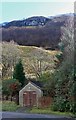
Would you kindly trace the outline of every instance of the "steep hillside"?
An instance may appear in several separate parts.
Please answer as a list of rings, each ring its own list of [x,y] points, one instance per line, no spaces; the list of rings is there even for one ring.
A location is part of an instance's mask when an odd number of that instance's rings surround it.
[[[2,31],[2,39],[3,41],[7,41],[9,42],[10,40],[14,40],[16,42],[20,45],[31,46],[43,47],[47,47],[56,48],[56,47],[60,40],[59,37],[60,39],[60,34],[61,34],[60,30],[61,24],[64,24],[62,23],[53,23],[55,22],[51,23],[51,25],[46,24],[48,25],[41,27],[12,27],[5,29],[7,28],[3,28]]]

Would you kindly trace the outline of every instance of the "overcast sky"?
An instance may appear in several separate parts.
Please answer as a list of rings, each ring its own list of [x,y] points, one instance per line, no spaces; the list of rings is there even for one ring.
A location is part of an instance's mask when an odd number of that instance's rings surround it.
[[[2,22],[6,22],[14,20],[19,20],[21,19],[30,17],[35,16],[45,16],[45,17],[57,15],[62,14],[69,13],[73,13],[74,11],[74,2],[55,2],[56,1],[54,0],[54,2],[21,2],[22,1],[18,2],[14,1],[16,2],[4,2],[4,0],[3,1],[2,3],[1,1],[0,8],[0,23]]]

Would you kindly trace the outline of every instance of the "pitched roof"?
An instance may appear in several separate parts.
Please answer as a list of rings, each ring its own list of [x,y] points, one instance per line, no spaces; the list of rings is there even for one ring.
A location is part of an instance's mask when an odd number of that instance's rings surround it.
[[[43,88],[43,86],[42,82],[34,80],[30,80],[29,82],[30,82],[37,86],[41,88]]]

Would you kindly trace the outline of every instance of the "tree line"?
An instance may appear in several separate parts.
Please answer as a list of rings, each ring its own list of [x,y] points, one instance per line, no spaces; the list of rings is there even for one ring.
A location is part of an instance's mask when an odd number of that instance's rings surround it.
[[[2,41],[4,41],[11,42],[9,41],[13,40],[20,45],[34,46],[41,47],[46,47],[44,48],[50,47],[50,49],[56,49],[58,45],[60,36],[61,35],[60,31],[60,27],[65,23],[63,22],[60,23],[60,22],[53,23],[55,22],[50,23],[50,22],[44,26],[38,26],[34,27],[36,26],[32,27],[31,26],[25,27],[13,27],[13,26],[8,28],[4,28],[0,29],[0,33],[2,33]]]

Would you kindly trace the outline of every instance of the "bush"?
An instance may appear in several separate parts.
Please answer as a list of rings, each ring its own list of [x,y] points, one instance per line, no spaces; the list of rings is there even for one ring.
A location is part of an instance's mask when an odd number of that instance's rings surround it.
[[[21,106],[18,105],[14,102],[8,101],[3,101],[2,104],[2,111],[15,111]]]
[[[55,103],[54,102],[52,106],[51,104],[51,110],[56,111],[58,111],[58,105]]]
[[[53,104],[52,106],[51,104],[51,110],[55,111],[66,112],[70,112],[74,114],[76,114],[76,102],[69,102],[64,99],[62,100],[57,102],[56,100]]]
[[[70,103],[70,112],[73,112],[71,113],[76,114],[76,102],[72,102],[74,103]]]
[[[65,112],[69,111],[70,109],[70,103],[66,100],[68,99],[64,99],[66,98],[60,96],[60,97],[55,98],[54,104],[52,106],[52,110],[56,111]]]
[[[59,103],[61,104],[54,103],[53,107],[52,105],[52,110],[54,111],[58,111],[63,112],[67,110],[65,110],[66,108],[65,103]]]

